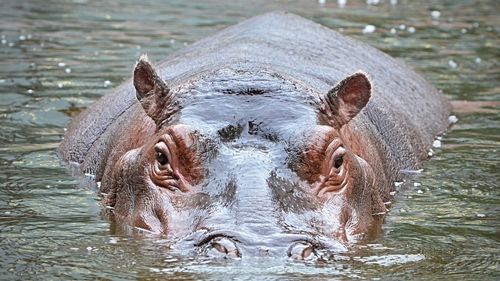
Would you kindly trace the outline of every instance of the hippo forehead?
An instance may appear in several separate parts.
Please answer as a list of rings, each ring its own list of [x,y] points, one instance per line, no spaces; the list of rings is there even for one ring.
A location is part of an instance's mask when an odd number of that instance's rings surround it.
[[[213,136],[219,135],[226,130],[238,130],[246,127],[250,135],[262,135],[275,140],[285,140],[300,132],[317,124],[317,105],[319,101],[318,95],[311,90],[295,81],[283,77],[279,75],[263,71],[255,72],[227,70],[221,70],[192,83],[189,87],[179,90],[180,109],[178,122],[189,126],[206,135]]]

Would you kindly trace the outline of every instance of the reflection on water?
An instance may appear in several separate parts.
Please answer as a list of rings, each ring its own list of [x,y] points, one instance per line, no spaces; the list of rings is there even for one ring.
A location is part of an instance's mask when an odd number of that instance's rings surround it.
[[[460,121],[443,139],[443,147],[434,149],[434,158],[427,162],[423,172],[399,187],[384,227],[384,234],[370,244],[358,246],[345,256],[337,256],[333,262],[307,264],[283,260],[243,260],[238,262],[173,256],[162,240],[154,237],[137,238],[112,234],[109,222],[102,218],[95,192],[68,175],[54,152],[71,114],[86,106],[129,77],[136,58],[144,51],[157,60],[211,33],[250,16],[277,9],[286,9],[376,46],[417,69],[452,100],[499,101],[499,10],[496,1],[252,1],[208,1],[201,3],[181,1],[106,1],[102,2],[82,0],[16,1],[5,0],[0,5],[0,276],[5,279],[151,279],[160,277],[184,279],[232,278],[251,279],[261,275],[271,279],[330,279],[334,277],[401,279],[418,276],[423,279],[437,279],[443,276],[482,280],[499,278],[499,167],[500,118],[497,108],[477,113],[457,113]]]

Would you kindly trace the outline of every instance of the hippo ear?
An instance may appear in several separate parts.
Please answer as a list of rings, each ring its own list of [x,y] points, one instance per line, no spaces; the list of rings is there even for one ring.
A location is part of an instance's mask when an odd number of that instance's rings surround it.
[[[371,95],[371,84],[367,76],[361,72],[357,72],[352,75],[347,77],[339,83],[324,96],[324,106],[320,109],[326,116],[328,123],[331,123],[334,127],[339,128],[346,124],[362,110],[365,107],[369,100]]]
[[[147,114],[157,123],[161,122],[166,116],[161,116],[163,111],[166,107],[170,99],[169,96],[169,89],[165,82],[161,79],[152,66],[145,55],[142,55],[139,59],[135,67],[133,75],[133,83],[136,90],[136,96]]]

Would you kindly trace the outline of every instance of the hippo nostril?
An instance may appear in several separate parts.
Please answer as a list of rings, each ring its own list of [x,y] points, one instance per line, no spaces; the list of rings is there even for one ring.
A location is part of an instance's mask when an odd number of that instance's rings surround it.
[[[315,249],[314,247],[311,243],[303,241],[305,242],[300,241],[295,243],[290,246],[288,253],[289,257],[296,260],[310,260],[314,258],[315,256]]]
[[[211,249],[210,253],[213,255],[220,256],[221,254],[225,257],[237,258],[241,257],[240,251],[236,245],[233,241],[226,237],[215,237],[210,243]]]

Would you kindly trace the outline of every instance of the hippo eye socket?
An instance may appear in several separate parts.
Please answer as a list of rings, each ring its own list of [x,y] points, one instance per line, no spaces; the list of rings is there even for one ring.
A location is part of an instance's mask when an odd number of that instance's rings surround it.
[[[169,163],[168,158],[165,154],[161,152],[157,152],[156,158],[160,165],[167,165]]]
[[[343,155],[337,155],[336,157],[335,155],[333,162],[333,166],[337,169],[338,169],[342,166],[343,162]]]

